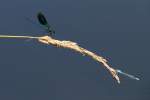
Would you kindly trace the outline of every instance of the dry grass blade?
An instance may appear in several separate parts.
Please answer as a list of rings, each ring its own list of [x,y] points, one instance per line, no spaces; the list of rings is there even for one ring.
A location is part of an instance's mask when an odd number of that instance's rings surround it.
[[[103,58],[103,57],[96,54],[90,51],[79,46],[77,43],[70,41],[63,40],[63,41],[58,40],[54,39],[49,36],[34,37],[32,36],[16,36],[4,35],[0,35],[0,38],[25,38],[29,39],[28,38],[32,39],[36,39],[40,42],[46,44],[55,46],[59,47],[66,48],[73,50],[80,53],[84,55],[86,55],[92,58],[102,64],[103,64],[104,67],[108,69],[108,70],[111,74],[117,81],[119,83],[120,83],[119,76],[118,78],[117,71],[108,65],[107,60]]]

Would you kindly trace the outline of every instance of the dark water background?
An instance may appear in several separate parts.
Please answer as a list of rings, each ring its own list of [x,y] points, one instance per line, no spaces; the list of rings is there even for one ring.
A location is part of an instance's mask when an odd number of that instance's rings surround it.
[[[121,83],[119,86],[112,78],[108,72],[99,64],[88,57],[81,56],[80,54],[64,49],[40,44],[36,41],[31,41],[11,39],[0,39],[0,99],[3,100],[150,100],[150,80],[149,76],[150,70],[150,22],[150,0],[31,0],[0,0],[0,34],[19,35],[29,35],[36,36],[45,35],[40,27],[38,28],[26,20],[27,17],[33,19],[37,24],[36,17],[36,13],[42,10],[51,24],[55,29],[57,33],[53,36],[57,39],[64,40],[71,40],[77,42],[83,47],[95,52],[105,57],[114,68],[118,68],[141,78],[141,81],[137,81],[131,80],[125,77],[121,76]],[[99,73],[96,73],[97,69],[100,69]]]

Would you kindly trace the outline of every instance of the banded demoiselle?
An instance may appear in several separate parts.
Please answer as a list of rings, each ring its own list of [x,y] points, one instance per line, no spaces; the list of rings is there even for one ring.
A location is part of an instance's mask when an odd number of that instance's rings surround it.
[[[45,28],[46,32],[47,32],[51,35],[53,35],[55,32],[52,27],[51,27],[46,19],[46,18],[42,12],[38,12],[37,14],[37,18],[40,24]]]

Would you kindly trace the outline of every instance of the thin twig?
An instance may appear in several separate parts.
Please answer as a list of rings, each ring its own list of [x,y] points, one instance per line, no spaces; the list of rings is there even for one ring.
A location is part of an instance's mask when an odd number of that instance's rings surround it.
[[[76,43],[75,42],[63,40],[63,41],[58,40],[51,38],[53,37],[47,36],[36,37],[30,36],[16,36],[4,35],[0,35],[0,38],[29,38],[36,39],[40,42],[45,44],[52,45],[59,47],[71,49],[84,55],[90,56],[92,58],[100,63],[101,63],[103,64],[105,68],[107,68],[109,72],[110,72],[113,77],[114,78],[116,79],[119,84],[120,82],[120,81],[116,70],[108,65],[107,60],[103,58],[103,57],[96,54],[90,51],[88,51],[88,50],[81,47]]]
[[[38,39],[40,37],[27,36],[17,36],[5,35],[0,35],[0,38],[20,38],[33,39]]]

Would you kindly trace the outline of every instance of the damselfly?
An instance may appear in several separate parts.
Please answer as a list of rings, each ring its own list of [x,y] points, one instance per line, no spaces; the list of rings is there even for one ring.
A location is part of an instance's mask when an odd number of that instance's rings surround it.
[[[42,12],[38,12],[40,13],[37,13],[37,18],[39,22],[45,29],[50,35],[53,35],[55,32],[52,27],[51,27],[46,19],[46,18]]]
[[[40,24],[45,30],[48,34],[49,32],[49,35],[53,35],[55,32],[53,28],[51,27],[46,18],[42,12],[38,12],[36,16],[37,19]],[[31,19],[26,17],[26,20],[32,23],[33,24],[38,26],[37,23],[36,23]]]

